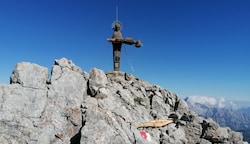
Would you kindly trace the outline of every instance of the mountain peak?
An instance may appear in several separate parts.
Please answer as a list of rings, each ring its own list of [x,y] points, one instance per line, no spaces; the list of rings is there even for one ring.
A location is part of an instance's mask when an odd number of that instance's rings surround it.
[[[55,61],[51,73],[51,77],[48,77],[48,69],[39,65],[26,62],[22,62],[17,64],[11,76],[11,84],[7,85],[0,85],[0,124],[1,134],[0,141],[4,143],[69,143],[73,144],[84,143],[139,143],[137,144],[153,143],[244,143],[242,134],[227,128],[220,127],[217,123],[210,119],[206,119],[198,116],[192,111],[188,107],[185,101],[181,100],[177,95],[156,85],[147,82],[125,72],[112,72],[105,73],[101,70],[96,68],[92,68],[89,73],[82,71],[80,67],[76,66],[72,61],[62,58]],[[160,122],[168,122],[163,124]]]

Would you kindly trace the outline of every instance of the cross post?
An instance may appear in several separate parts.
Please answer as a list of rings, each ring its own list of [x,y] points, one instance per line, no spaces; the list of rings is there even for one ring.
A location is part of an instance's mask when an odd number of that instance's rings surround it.
[[[135,45],[135,47],[140,48],[141,46],[142,45],[140,40],[134,40],[134,39],[129,37],[123,38],[122,35],[121,30],[120,32],[121,28],[121,23],[118,21],[117,20],[114,24],[113,29],[114,30],[112,38],[107,38],[107,41],[111,42],[113,46],[113,61],[114,71],[120,71],[120,62],[121,52],[122,44]]]

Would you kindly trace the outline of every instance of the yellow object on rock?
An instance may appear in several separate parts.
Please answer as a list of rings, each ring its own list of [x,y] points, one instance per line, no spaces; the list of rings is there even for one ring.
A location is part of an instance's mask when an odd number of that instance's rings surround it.
[[[166,125],[170,123],[173,123],[173,120],[172,119],[168,119],[164,120],[162,119],[158,119],[160,120],[155,120],[148,122],[142,123],[137,126],[137,128],[146,127],[161,127]]]

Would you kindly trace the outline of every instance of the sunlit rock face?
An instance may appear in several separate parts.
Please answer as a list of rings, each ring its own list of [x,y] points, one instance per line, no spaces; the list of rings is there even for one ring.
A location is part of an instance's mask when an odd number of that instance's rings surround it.
[[[101,70],[96,68],[91,69],[89,73],[83,71],[71,61],[65,58],[55,60],[50,77],[48,77],[48,69],[39,65],[26,62],[18,63],[13,71],[9,85],[0,85],[0,143],[19,143],[40,144],[59,143],[85,144],[100,143],[98,144],[124,143],[128,144],[133,143],[143,144],[152,143],[177,143],[175,144],[190,143],[233,143],[242,144],[242,134],[220,126],[211,119],[206,119],[198,116],[188,108],[187,104],[175,94],[154,84],[151,84],[125,72],[113,71],[105,73]],[[174,122],[158,127],[154,126],[137,128],[139,124],[156,120],[169,119],[170,115]]]

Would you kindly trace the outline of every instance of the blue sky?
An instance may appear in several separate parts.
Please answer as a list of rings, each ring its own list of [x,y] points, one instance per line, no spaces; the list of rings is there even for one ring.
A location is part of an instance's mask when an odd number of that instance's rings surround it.
[[[26,61],[38,64],[46,67],[50,70],[53,64],[54,60],[64,57],[71,60],[85,71],[89,72],[91,68],[95,67],[104,70],[105,72],[113,70],[112,57],[112,45],[105,40],[112,35],[111,23],[115,20],[116,5],[119,7],[119,19],[123,24],[122,33],[124,37],[132,37],[136,39],[141,39],[143,43],[143,47],[139,49],[132,46],[128,46],[124,45],[122,50],[121,71],[128,72],[139,78],[158,85],[171,91],[182,97],[194,95],[217,97],[221,97],[232,100],[250,101],[250,0],[145,0],[49,0],[0,0],[0,83],[9,83],[9,77],[17,62]]]

